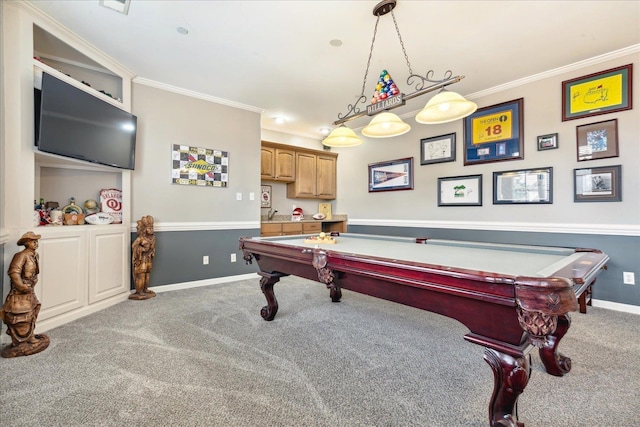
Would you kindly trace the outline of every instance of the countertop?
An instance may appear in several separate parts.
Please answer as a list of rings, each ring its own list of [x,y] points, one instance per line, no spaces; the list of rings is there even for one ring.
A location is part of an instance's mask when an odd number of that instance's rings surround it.
[[[342,222],[347,222],[347,215],[341,215],[333,214],[331,219],[317,220],[313,219],[312,215],[305,215],[302,220],[296,221],[291,221],[291,215],[275,215],[272,220],[268,220],[266,215],[261,216],[261,223],[289,223],[293,222],[296,223],[300,222],[304,223],[319,222],[323,223]]]

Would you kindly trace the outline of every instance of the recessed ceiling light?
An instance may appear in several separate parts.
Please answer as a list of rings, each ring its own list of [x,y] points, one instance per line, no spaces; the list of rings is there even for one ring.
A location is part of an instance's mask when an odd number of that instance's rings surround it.
[[[341,40],[337,39],[333,39],[328,43],[332,46],[336,47],[340,47],[343,43]]]
[[[104,7],[114,10],[125,15],[128,15],[129,8],[131,0],[100,0],[99,4]]]
[[[328,135],[330,133],[330,129],[328,128],[321,128],[320,131],[321,134],[324,135]]]
[[[275,123],[281,125],[282,123],[283,125],[285,121],[283,117],[274,117],[274,119]]]
[[[190,32],[185,28],[183,27],[178,27],[176,30],[179,34],[186,35]]]

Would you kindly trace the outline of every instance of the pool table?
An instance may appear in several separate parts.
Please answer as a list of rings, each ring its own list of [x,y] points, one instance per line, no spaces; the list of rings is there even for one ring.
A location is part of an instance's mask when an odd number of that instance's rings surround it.
[[[489,421],[491,426],[525,426],[517,418],[515,410],[519,395],[524,391],[530,376],[529,353],[536,346],[547,372],[560,377],[571,370],[571,360],[557,351],[559,343],[570,327],[569,312],[578,310],[578,298],[592,286],[610,258],[596,249],[533,246],[367,235],[346,233],[335,236],[335,244],[303,243],[307,236],[245,237],[240,238],[240,248],[247,263],[258,262],[260,285],[268,304],[261,309],[261,316],[268,321],[273,320],[279,307],[273,289],[281,277],[293,275],[325,283],[333,302],[340,301],[344,289],[403,304],[456,319],[470,330],[463,338],[471,342],[485,347],[484,358],[494,372],[494,387],[489,406]]]

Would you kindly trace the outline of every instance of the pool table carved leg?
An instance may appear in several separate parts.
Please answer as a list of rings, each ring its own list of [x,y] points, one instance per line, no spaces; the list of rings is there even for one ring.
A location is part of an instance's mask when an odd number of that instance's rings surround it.
[[[260,280],[260,285],[267,302],[267,306],[262,307],[260,314],[264,320],[269,321],[273,320],[278,310],[278,303],[273,290],[274,284],[278,282],[283,275],[281,274],[272,274],[261,272],[257,273],[262,277]]]
[[[524,423],[518,422],[516,409],[518,397],[524,390],[529,381],[530,371],[529,361],[527,357],[514,357],[490,348],[485,348],[484,360],[489,364],[493,371],[494,375],[494,388],[489,407],[490,426],[494,427],[498,426],[519,427],[524,427]]]
[[[557,351],[558,346],[562,338],[568,331],[571,321],[569,315],[565,313],[565,315],[558,316],[557,326],[555,332],[548,336],[544,345],[539,348],[539,354],[542,362],[547,372],[552,375],[557,376],[562,376],[571,370],[571,359],[563,355]]]
[[[323,267],[321,268],[316,268],[318,276],[319,281],[325,284],[330,291],[330,295],[332,302],[339,302],[342,296],[341,289],[335,282],[336,276],[335,272],[329,268]]]

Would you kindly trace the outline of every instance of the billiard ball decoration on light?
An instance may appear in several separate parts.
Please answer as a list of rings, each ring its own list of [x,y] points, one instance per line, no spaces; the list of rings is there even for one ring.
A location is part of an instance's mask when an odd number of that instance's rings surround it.
[[[372,104],[376,104],[378,102],[399,94],[400,92],[387,70],[382,70],[380,76],[376,85],[375,91],[371,101]]]

